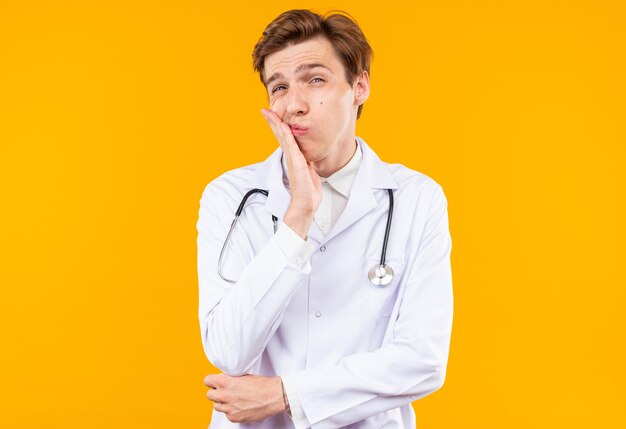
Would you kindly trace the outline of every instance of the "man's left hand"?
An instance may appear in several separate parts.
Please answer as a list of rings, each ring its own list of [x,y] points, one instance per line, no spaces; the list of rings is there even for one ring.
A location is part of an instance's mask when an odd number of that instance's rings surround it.
[[[271,377],[252,375],[246,375],[234,377],[223,374],[208,374],[203,383],[211,389],[207,393],[208,399],[214,402],[214,409],[225,414],[229,421],[236,423],[247,423],[262,420],[286,410],[280,377],[275,376]]]

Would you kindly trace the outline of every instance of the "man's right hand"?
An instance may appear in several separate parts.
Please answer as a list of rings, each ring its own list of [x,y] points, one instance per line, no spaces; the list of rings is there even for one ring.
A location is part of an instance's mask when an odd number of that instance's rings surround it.
[[[269,124],[285,155],[288,171],[288,175],[291,192],[291,201],[283,220],[288,226],[304,239],[306,239],[310,226],[321,201],[321,185],[320,178],[310,163],[306,161],[288,125],[281,120],[276,113],[266,109],[261,109],[261,112]]]

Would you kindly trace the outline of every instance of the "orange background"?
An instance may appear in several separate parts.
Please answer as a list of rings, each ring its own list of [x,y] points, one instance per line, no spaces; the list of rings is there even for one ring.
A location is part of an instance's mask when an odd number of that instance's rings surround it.
[[[447,381],[442,390],[415,403],[419,428],[626,428],[626,401],[625,232],[626,4],[622,1],[494,1],[386,2],[383,7],[365,1],[244,3],[197,1],[1,1],[0,6],[0,192],[1,196],[0,323],[0,427],[13,428],[207,428],[211,411],[201,379],[212,369],[203,354],[197,317],[196,230],[198,203],[204,186],[223,171],[264,159],[277,145],[259,110],[266,105],[265,93],[251,66],[251,51],[266,24],[284,10],[296,7],[344,8],[358,20],[374,49],[371,98],[367,101],[356,131],[388,162],[400,162],[441,182],[449,201],[455,305],[454,326]]]

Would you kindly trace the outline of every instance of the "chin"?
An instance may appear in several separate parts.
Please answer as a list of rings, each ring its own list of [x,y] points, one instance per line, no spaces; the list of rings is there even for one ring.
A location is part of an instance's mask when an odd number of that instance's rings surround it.
[[[326,157],[326,153],[319,150],[308,150],[304,149],[300,146],[301,151],[303,154],[307,162],[318,162],[322,160]]]
[[[298,138],[296,138],[297,145],[304,156],[307,162],[313,162],[318,160],[321,158],[321,154],[319,151],[316,143],[309,140],[303,141]]]

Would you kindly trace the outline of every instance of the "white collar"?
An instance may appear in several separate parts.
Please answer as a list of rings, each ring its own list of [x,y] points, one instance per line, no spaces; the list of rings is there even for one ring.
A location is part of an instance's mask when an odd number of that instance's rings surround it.
[[[355,151],[350,161],[337,171],[327,178],[321,178],[321,183],[326,182],[338,192],[348,199],[349,197],[350,191],[357,172],[361,164],[363,156],[361,148],[357,138]],[[283,155],[281,159],[281,163],[283,168],[283,182],[289,190],[288,177],[288,170],[286,162],[286,157]]]

